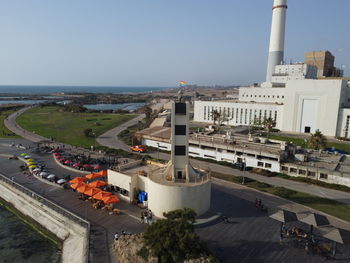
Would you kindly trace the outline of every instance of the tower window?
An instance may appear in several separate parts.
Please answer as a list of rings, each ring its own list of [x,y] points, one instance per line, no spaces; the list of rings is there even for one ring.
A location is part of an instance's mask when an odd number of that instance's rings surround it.
[[[175,135],[186,135],[186,125],[175,125]]]
[[[178,156],[185,156],[186,154],[186,146],[175,146],[175,155]]]
[[[186,113],[186,103],[175,103],[175,114],[180,114],[185,115]]]

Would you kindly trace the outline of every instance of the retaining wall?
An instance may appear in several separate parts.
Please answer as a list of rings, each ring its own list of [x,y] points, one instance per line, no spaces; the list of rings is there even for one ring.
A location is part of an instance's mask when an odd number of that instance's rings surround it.
[[[18,210],[25,215],[28,216],[40,224],[54,234],[63,241],[62,262],[65,263],[81,263],[89,262],[89,245],[90,223],[71,213],[25,187],[12,181],[0,173],[0,197],[14,206]]]

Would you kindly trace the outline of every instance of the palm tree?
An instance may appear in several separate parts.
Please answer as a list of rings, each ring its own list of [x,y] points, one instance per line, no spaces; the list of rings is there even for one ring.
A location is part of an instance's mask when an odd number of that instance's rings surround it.
[[[323,134],[322,134],[320,130],[317,129],[314,134],[312,134],[310,139],[309,140],[309,144],[311,148],[316,150],[320,150],[326,147],[327,141],[327,140]]]
[[[218,110],[214,110],[211,112],[211,116],[213,120],[213,124],[216,125],[216,122],[219,121],[220,117],[221,119],[221,115],[219,111]]]
[[[266,118],[264,119],[262,124],[267,133],[267,138],[269,138],[270,133],[272,129],[272,128],[276,126],[276,122],[270,117],[268,118]]]

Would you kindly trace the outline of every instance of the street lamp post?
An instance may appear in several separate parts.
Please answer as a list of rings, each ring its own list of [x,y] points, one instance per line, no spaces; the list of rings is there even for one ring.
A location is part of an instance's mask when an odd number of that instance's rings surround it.
[[[243,160],[242,164],[243,174],[242,183],[244,186],[245,182],[245,173],[246,161],[244,157]]]
[[[157,143],[157,147],[158,145],[157,150],[157,158],[159,161],[159,147],[160,145],[158,141]]]

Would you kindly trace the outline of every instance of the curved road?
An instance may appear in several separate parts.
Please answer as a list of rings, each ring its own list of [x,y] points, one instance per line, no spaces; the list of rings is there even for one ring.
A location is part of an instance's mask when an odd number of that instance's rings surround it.
[[[119,133],[127,128],[136,124],[140,121],[145,118],[145,114],[142,114],[126,122],[121,125],[110,130],[101,135],[97,138],[97,142],[103,146],[116,149],[122,149],[126,151],[130,151],[129,147],[119,140],[117,136]]]
[[[29,109],[30,109],[34,106],[29,106],[23,108],[16,112],[15,112],[7,117],[4,121],[5,126],[14,133],[30,141],[35,142],[39,142],[44,140],[48,140],[48,138],[41,136],[31,132],[27,131],[21,127],[16,123],[16,118],[20,115],[22,114]]]

